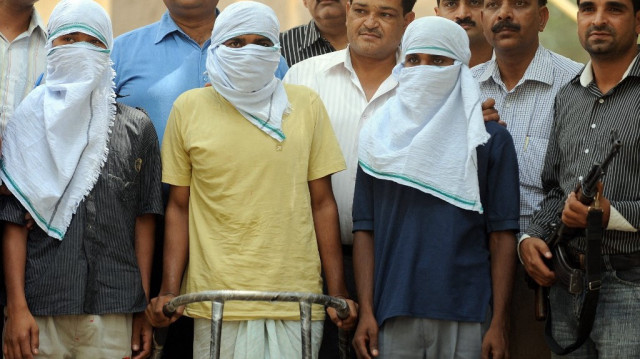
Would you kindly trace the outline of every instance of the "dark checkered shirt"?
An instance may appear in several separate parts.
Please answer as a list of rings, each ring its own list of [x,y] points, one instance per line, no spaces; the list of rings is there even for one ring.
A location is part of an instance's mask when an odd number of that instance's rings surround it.
[[[156,132],[148,117],[141,111],[118,103],[116,120],[110,136],[108,158],[94,187],[79,206],[62,241],[49,237],[36,225],[29,233],[27,243],[27,259],[25,273],[25,294],[31,314],[45,316],[79,314],[131,313],[145,310],[146,302],[135,252],[135,231],[136,217],[143,214],[163,214],[161,192],[161,166],[158,142]],[[0,220],[23,224],[26,211],[14,197],[2,196],[0,203]],[[3,292],[3,304],[7,300]]]

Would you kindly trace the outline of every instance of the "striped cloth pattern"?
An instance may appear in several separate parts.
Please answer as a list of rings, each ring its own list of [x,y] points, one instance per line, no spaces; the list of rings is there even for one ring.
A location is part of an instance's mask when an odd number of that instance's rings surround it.
[[[640,198],[640,99],[640,61],[636,60],[625,79],[606,94],[602,94],[594,82],[590,82],[586,87],[581,84],[579,76],[574,79],[558,93],[555,111],[555,122],[550,140],[542,178],[546,196],[542,203],[541,210],[534,215],[531,225],[526,232],[531,236],[545,238],[551,234],[547,224],[559,221],[558,217],[568,193],[573,190],[580,177],[586,175],[595,161],[602,161],[611,147],[610,134],[612,130],[616,130],[622,143],[619,154],[613,160],[604,179],[604,195],[628,222],[635,228],[637,232],[630,232],[609,230],[605,231],[602,247],[603,254],[631,253],[640,251]],[[571,244],[581,250],[585,250],[585,237],[577,237]]]
[[[4,131],[4,129],[14,110],[20,102],[32,89],[38,78],[44,72],[46,55],[44,48],[47,37],[44,24],[38,13],[34,10],[28,30],[9,43],[4,36],[0,33],[0,136]]]
[[[280,33],[279,39],[280,43],[282,56],[286,59],[289,67],[299,62],[312,57],[328,53],[335,51],[332,45],[327,40],[322,37],[315,24],[313,19],[308,24],[295,27],[290,29],[285,32]]]

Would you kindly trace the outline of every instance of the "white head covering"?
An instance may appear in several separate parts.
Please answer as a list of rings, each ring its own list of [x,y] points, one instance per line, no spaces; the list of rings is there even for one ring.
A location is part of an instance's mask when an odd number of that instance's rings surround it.
[[[452,66],[426,66],[404,67],[404,63],[398,64],[393,70],[393,75],[398,79],[399,85],[395,96],[386,103],[363,128],[360,135],[359,162],[364,171],[377,178],[384,179],[415,188],[461,208],[482,212],[477,174],[476,147],[489,139],[483,120],[479,88],[468,67],[470,56],[468,36],[464,30],[454,22],[441,17],[430,16],[415,20],[407,28],[402,41],[402,59],[408,54],[421,53],[446,56],[455,60]]]
[[[267,134],[280,142],[286,138],[282,130],[282,116],[288,108],[288,98],[283,85],[274,75],[280,60],[279,31],[279,22],[273,10],[264,4],[250,1],[243,1],[228,6],[217,18],[212,34],[206,66],[213,88],[227,100],[248,120]],[[268,47],[249,44],[241,48],[230,48],[221,44],[234,37],[253,33],[270,39],[274,46]]]
[[[62,239],[79,204],[95,185],[108,154],[107,144],[111,125],[115,118],[115,94],[113,88],[114,72],[109,58],[113,40],[111,21],[102,7],[92,0],[61,0],[54,9],[48,23],[49,38],[45,48],[47,56],[46,83],[33,90],[17,108],[3,135],[3,155],[1,177],[9,189],[31,214],[37,224],[51,236]],[[55,38],[74,32],[84,33],[96,37],[106,45],[106,50],[84,42],[53,47],[52,43]]]

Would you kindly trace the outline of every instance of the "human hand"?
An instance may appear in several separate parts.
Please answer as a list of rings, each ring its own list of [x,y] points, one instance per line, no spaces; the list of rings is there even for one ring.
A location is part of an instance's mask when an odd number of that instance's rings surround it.
[[[499,113],[495,108],[495,101],[493,98],[489,98],[482,103],[482,109],[483,117],[485,122],[494,121],[503,126],[506,127],[506,123],[500,119]]]
[[[132,359],[141,359],[148,358],[151,353],[151,348],[153,332],[152,326],[147,320],[144,312],[140,312],[133,315],[132,340],[131,338]]]
[[[29,310],[27,308],[19,310],[13,311],[8,311],[4,329],[3,353],[5,359],[33,359],[35,355],[39,355],[39,329],[34,318]]]
[[[375,317],[371,314],[360,317],[354,336],[353,343],[356,353],[357,359],[370,359],[379,355],[378,346],[378,335],[379,329]]]
[[[587,228],[587,215],[590,207],[580,202],[576,193],[572,192],[568,195],[562,214],[562,222],[567,226],[571,228]],[[598,192],[598,199],[600,207],[603,211],[603,227],[607,227],[610,215],[610,201],[602,195],[603,187],[602,183],[600,181],[597,186]]]
[[[492,320],[491,325],[484,337],[482,343],[482,359],[509,359],[508,342],[508,337],[504,325],[494,324]]]
[[[552,254],[548,246],[542,239],[534,237],[530,237],[523,240],[520,244],[520,253],[524,267],[528,274],[541,286],[551,286],[555,280],[555,273],[549,269],[544,260],[549,260],[552,258]]]
[[[145,311],[146,317],[150,323],[154,327],[165,327],[176,321],[180,317],[181,317],[184,310],[184,306],[178,307],[175,313],[170,317],[168,317],[164,314],[163,309],[164,305],[168,303],[172,299],[176,296],[172,294],[165,294],[152,299],[148,305]]]
[[[339,318],[335,309],[331,307],[327,308],[327,313],[332,321],[335,323],[338,328],[346,330],[351,330],[355,325],[357,320],[358,314],[357,316],[358,307],[357,303],[350,299],[345,299],[348,305],[349,311],[348,317],[343,319]]]

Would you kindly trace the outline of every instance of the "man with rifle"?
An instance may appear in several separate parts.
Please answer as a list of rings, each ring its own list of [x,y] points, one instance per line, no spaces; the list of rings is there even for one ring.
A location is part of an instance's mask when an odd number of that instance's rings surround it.
[[[638,57],[637,37],[640,32],[640,1],[583,0],[578,2],[578,32],[581,43],[590,56],[590,60],[581,73],[557,94],[555,109],[555,119],[542,175],[545,197],[519,245],[519,254],[528,273],[539,285],[549,287],[550,312],[547,319],[547,338],[554,352],[564,354],[574,349],[569,356],[584,358],[636,358],[640,356],[640,276],[640,140],[638,97],[640,93],[640,64]],[[618,155],[609,163],[606,176],[598,186],[592,202],[580,197],[589,190],[586,176],[593,164],[615,153],[608,139],[617,131],[621,144]],[[551,240],[560,211],[563,230],[557,246],[549,246],[547,241]],[[564,258],[568,267],[559,266]],[[584,185],[575,190],[580,181]]]

